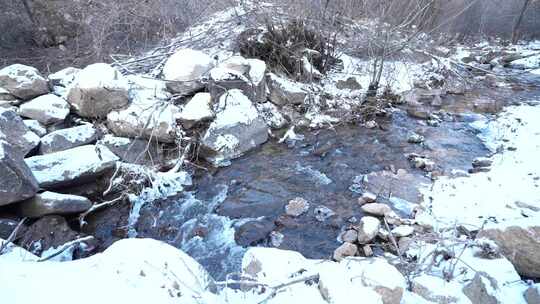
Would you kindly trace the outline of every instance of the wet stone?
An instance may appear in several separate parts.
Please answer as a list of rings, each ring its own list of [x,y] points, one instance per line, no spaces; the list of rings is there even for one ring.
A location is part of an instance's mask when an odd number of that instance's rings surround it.
[[[244,224],[237,229],[235,235],[235,240],[238,245],[246,247],[249,246],[254,246],[262,242],[267,239],[270,234],[276,227],[273,221],[268,220],[264,220],[250,221]]]

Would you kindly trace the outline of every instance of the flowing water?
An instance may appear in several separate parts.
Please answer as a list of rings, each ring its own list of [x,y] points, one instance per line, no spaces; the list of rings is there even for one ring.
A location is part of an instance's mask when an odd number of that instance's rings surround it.
[[[139,237],[151,237],[163,240],[185,251],[204,265],[216,278],[221,279],[228,273],[237,272],[245,249],[237,244],[271,246],[270,234],[278,232],[283,235],[279,248],[298,251],[310,258],[328,258],[339,245],[338,236],[343,229],[363,216],[356,201],[362,191],[369,190],[388,198],[388,202],[405,217],[414,205],[423,202],[418,188],[429,186],[430,180],[422,170],[413,168],[405,154],[416,153],[427,156],[436,163],[436,174],[449,175],[468,170],[474,158],[489,155],[490,151],[484,146],[477,135],[479,131],[471,126],[471,122],[481,119],[487,119],[506,105],[527,100],[540,94],[539,90],[526,84],[502,89],[477,91],[472,94],[445,98],[443,120],[438,127],[428,126],[425,121],[410,118],[403,110],[397,109],[390,117],[379,121],[381,128],[369,129],[353,125],[344,125],[331,129],[303,132],[304,140],[287,144],[271,141],[213,173],[204,173],[195,179],[195,185],[191,191],[143,205],[135,228]],[[302,197],[311,204],[307,214],[295,218],[284,215],[284,206],[294,197]],[[407,137],[413,131],[426,137],[423,144],[408,144]]]

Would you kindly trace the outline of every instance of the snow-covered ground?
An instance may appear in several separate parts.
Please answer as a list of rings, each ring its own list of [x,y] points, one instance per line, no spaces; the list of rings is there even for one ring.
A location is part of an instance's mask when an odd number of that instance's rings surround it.
[[[487,221],[501,221],[522,218],[526,216],[540,216],[534,210],[540,207],[540,163],[538,157],[540,149],[540,107],[523,105],[509,107],[494,120],[479,121],[472,124],[481,132],[479,136],[493,152],[498,152],[491,158],[493,162],[491,170],[485,173],[477,173],[470,176],[455,178],[443,177],[437,180],[434,184],[424,191],[426,203],[431,209],[438,225],[447,226],[457,224],[465,224],[478,229]]]

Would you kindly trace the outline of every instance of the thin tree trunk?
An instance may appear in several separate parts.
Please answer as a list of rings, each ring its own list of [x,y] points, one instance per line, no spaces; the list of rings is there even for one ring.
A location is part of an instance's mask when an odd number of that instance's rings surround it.
[[[525,13],[527,8],[531,1],[532,0],[525,0],[522,7],[519,15],[514,24],[512,32],[512,39],[511,37],[512,43],[516,43],[518,41],[519,37],[519,28],[521,24]]]

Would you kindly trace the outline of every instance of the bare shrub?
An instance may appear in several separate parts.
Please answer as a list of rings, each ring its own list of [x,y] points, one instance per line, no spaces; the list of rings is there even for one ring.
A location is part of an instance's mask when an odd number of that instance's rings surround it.
[[[326,73],[336,62],[335,53],[336,39],[336,35],[328,37],[324,35],[322,31],[316,31],[308,26],[305,20],[297,19],[285,24],[281,23],[277,23],[267,20],[265,30],[249,30],[241,34],[237,42],[239,51],[243,56],[251,58],[258,58],[265,61],[270,68],[276,72],[283,73],[293,78],[300,80],[309,78],[306,72],[303,68],[303,58],[307,56],[310,58],[310,62],[316,69],[322,73]]]

